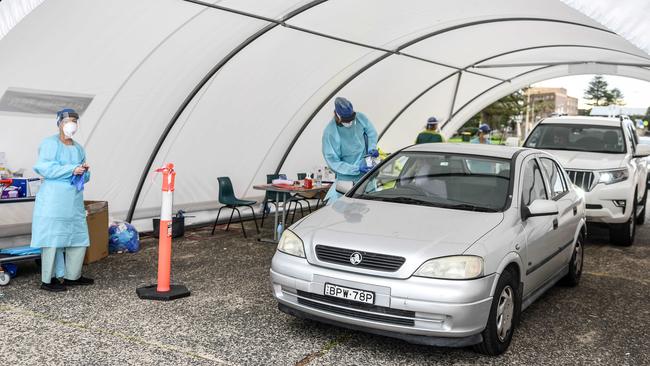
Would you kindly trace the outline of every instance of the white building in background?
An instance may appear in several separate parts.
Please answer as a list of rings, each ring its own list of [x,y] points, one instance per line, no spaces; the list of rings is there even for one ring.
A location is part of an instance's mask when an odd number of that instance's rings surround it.
[[[635,115],[645,115],[647,108],[641,108],[627,107],[615,105],[610,105],[608,106],[594,106],[590,112],[590,116],[598,116],[613,117],[621,115],[626,115],[630,116]]]

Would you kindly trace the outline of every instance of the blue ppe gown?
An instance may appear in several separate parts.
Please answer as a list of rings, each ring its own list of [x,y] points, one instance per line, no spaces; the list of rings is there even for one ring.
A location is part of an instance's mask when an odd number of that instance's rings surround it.
[[[90,244],[83,198],[83,191],[79,192],[75,186],[71,185],[71,181],[74,169],[85,162],[85,152],[82,146],[75,142],[71,145],[65,145],[57,135],[46,138],[40,145],[38,161],[32,169],[45,178],[36,196],[32,225],[32,236],[31,247],[53,247],[57,248],[74,247],[86,247]],[[59,257],[62,253],[58,250],[56,263],[57,275],[63,262]],[[87,170],[84,174],[84,181],[89,182],[90,174]]]
[[[330,169],[336,174],[336,180],[351,181],[356,183],[363,175],[359,170],[359,165],[361,161],[370,150],[377,148],[377,133],[373,125],[363,113],[357,112],[355,121],[351,127],[338,126],[334,118],[328,123],[324,131],[322,139],[322,152],[325,160]],[[325,199],[331,204],[342,195],[335,191],[335,183],[328,192]],[[366,143],[365,144],[364,133],[368,136],[368,151],[364,151]]]

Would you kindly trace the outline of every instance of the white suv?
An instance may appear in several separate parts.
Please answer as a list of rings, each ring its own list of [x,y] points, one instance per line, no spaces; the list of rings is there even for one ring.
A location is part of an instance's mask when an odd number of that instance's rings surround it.
[[[563,165],[574,184],[585,192],[587,221],[608,224],[610,231],[610,240],[615,244],[628,246],[633,243],[637,224],[643,224],[645,219],[645,205],[647,196],[646,179],[648,170],[645,157],[650,155],[650,146],[640,145],[634,125],[629,119],[585,117],[559,117],[544,119],[536,126],[526,140],[523,146],[544,150],[554,155]]]

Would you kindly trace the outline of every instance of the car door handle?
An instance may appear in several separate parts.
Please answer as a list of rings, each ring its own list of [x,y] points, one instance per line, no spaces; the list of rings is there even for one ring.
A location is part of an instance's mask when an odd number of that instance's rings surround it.
[[[553,220],[553,230],[556,230],[558,227],[558,219],[556,218],[554,219]]]
[[[573,214],[574,216],[577,215],[577,210],[578,212],[577,206],[573,206]]]

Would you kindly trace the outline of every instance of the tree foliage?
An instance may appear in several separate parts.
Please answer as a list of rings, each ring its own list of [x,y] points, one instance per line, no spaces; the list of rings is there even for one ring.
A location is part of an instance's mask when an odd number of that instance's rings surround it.
[[[610,90],[610,97],[608,101],[609,104],[620,105],[620,106],[625,105],[623,93],[617,88],[614,88]]]
[[[525,110],[525,89],[521,89],[513,93],[502,98],[486,107],[479,113],[470,119],[464,126],[478,126],[479,123],[485,123],[491,126],[491,128],[500,128],[501,125],[507,125],[516,117],[520,116]]]
[[[625,103],[623,99],[624,97],[623,93],[617,88],[609,89],[607,81],[603,77],[602,75],[596,75],[589,83],[584,93],[584,98],[590,101],[589,105],[597,106],[620,105],[624,105]]]

